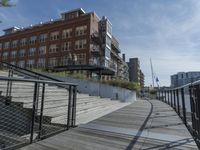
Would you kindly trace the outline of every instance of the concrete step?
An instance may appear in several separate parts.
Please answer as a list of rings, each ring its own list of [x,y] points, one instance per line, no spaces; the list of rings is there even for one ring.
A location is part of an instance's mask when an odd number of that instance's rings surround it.
[[[98,107],[100,108],[90,111],[92,110],[85,111],[81,113],[77,113],[76,120],[77,125],[80,124],[86,123],[88,122],[96,119],[112,112],[126,106],[130,104],[131,103],[119,103],[117,104],[113,104],[107,105],[103,107]],[[57,123],[66,124],[67,118],[67,116],[62,116],[58,117],[52,118],[51,122],[53,123]]]
[[[12,97],[12,101],[17,102],[22,102],[26,104],[28,103],[32,103],[33,101],[33,95],[31,96],[32,95],[25,96],[21,96],[20,95]],[[56,96],[46,95],[44,100],[45,102],[49,102],[63,100],[65,101],[68,100],[68,96],[67,95],[63,96],[62,95],[60,96]],[[96,97],[83,94],[77,94],[77,99],[89,99],[94,98],[98,98],[100,97]],[[41,100],[41,96],[39,96],[39,100]]]
[[[68,100],[66,99],[59,99],[61,100],[49,101],[45,101],[44,104],[44,108],[46,109],[50,109],[56,107],[63,107],[67,105],[68,105]],[[85,105],[90,103],[99,102],[97,101],[102,101],[104,100],[92,97],[88,97],[88,98],[77,99],[77,104],[82,103],[86,104]],[[24,103],[23,106],[25,108],[32,108],[32,102],[30,103]],[[41,101],[39,101],[38,104],[39,104],[38,107],[40,107],[41,103]]]
[[[97,105],[90,106],[88,107],[87,105],[83,106],[78,110],[78,108],[76,114],[78,115],[82,113],[87,113],[85,112],[93,111],[99,109],[101,109],[103,112],[103,109],[106,107],[110,107],[108,106],[114,105],[118,103],[121,103],[119,102],[114,102],[110,101],[112,102],[106,102],[100,103]],[[50,113],[46,116],[50,115],[48,116],[54,117],[52,118],[56,120],[57,119],[65,118],[66,115],[67,117],[67,111],[59,109],[61,110],[59,111],[55,111],[51,113]]]

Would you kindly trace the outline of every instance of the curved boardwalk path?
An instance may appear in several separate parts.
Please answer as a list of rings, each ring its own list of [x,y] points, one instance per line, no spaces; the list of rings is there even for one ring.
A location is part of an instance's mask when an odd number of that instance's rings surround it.
[[[157,100],[138,100],[132,104],[93,121],[57,135],[39,142],[30,145],[20,149],[23,150],[65,150],[69,149],[80,150],[123,150],[127,150],[131,149],[138,150],[162,150],[166,149],[179,150],[196,150],[198,149],[193,139],[190,134],[181,120],[171,107],[164,103]]]

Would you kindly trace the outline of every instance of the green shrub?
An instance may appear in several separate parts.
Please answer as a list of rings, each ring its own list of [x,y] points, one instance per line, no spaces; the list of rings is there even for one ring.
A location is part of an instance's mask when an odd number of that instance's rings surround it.
[[[124,88],[131,90],[134,90],[139,91],[140,89],[140,85],[138,83],[126,81],[124,80],[111,80],[107,81],[102,81],[102,83],[110,85],[119,87]]]
[[[156,95],[157,91],[154,89],[152,89],[148,92],[152,95]]]

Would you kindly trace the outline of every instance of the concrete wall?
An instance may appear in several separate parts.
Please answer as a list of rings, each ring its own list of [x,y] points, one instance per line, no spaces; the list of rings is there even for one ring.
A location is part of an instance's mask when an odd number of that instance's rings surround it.
[[[82,93],[86,93],[92,96],[99,96],[103,98],[110,98],[114,100],[119,100],[123,102],[132,102],[136,100],[136,93],[137,92],[126,89],[118,87],[108,85],[96,82],[90,81],[82,80],[66,77],[67,78],[61,77],[55,77],[58,79],[62,80],[66,82],[74,83],[78,84],[78,91]]]

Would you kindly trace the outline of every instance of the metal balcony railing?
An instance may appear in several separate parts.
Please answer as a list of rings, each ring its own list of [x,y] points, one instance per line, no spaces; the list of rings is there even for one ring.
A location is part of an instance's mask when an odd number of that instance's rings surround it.
[[[174,88],[167,88],[169,89],[163,88],[159,89],[158,93],[157,97],[158,95],[159,100],[160,100],[170,105],[177,113],[183,121],[183,122],[186,126],[190,132],[193,136],[199,148],[200,148],[200,80],[180,87]]]

